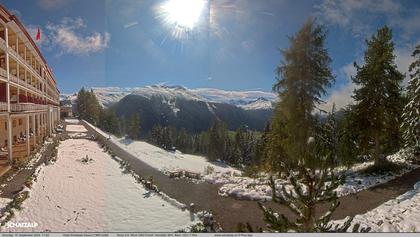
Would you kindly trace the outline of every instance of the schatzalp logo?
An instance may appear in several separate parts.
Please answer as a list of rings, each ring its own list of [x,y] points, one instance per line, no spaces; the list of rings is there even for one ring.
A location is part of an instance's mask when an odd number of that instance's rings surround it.
[[[34,222],[7,222],[6,224],[6,228],[34,228],[38,226],[38,223]]]

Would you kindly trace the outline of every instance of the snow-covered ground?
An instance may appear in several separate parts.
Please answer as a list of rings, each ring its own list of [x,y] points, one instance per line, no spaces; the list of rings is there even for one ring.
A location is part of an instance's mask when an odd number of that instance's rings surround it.
[[[267,175],[262,175],[261,178],[253,178],[240,176],[241,172],[222,163],[214,163],[207,161],[205,157],[200,156],[185,154],[178,152],[169,152],[152,145],[145,142],[137,141],[111,136],[90,124],[90,126],[106,137],[111,137],[110,141],[131,153],[139,159],[162,172],[180,170],[185,170],[202,174],[202,179],[208,182],[222,185],[219,190],[219,194],[223,196],[232,196],[236,198],[250,200],[271,200],[272,192]],[[366,162],[355,165],[349,169],[342,167],[337,168],[335,172],[345,172],[347,177],[345,183],[337,188],[337,192],[339,196],[343,196],[361,191],[374,186],[387,182],[408,172],[419,166],[415,165],[407,165],[397,172],[390,172],[383,174],[366,174],[361,171],[372,165],[374,162]],[[387,157],[388,161],[401,164],[405,163],[403,151]],[[278,179],[275,184],[279,189],[284,185],[288,185],[286,181]]]
[[[359,223],[361,227],[370,227],[372,232],[416,232],[420,231],[420,182],[417,182],[414,186],[413,190],[407,192],[394,199],[388,201],[374,209],[364,214],[355,216],[352,222],[352,225]],[[345,219],[337,221],[333,221],[333,223],[342,224],[345,220]],[[352,230],[351,226],[348,231]]]
[[[66,118],[64,119],[66,123],[77,124],[79,123],[79,120],[77,119],[70,118]]]
[[[374,186],[384,183],[401,176],[406,173],[411,171],[420,166],[413,164],[407,164],[404,158],[404,150],[389,156],[386,158],[393,163],[401,165],[401,169],[397,171],[390,171],[385,173],[379,174],[369,174],[361,172],[362,170],[367,168],[373,165],[373,162],[365,162],[354,166],[350,169],[342,172],[346,172],[346,180],[345,184],[339,186],[337,189],[339,196],[343,196],[361,191]]]
[[[141,160],[154,168],[163,172],[184,170],[204,175],[208,173],[209,170],[213,170],[212,174],[229,174],[236,173],[240,174],[241,172],[221,162],[210,162],[204,157],[195,155],[185,154],[178,151],[174,152],[170,152],[142,141],[134,141],[130,139],[120,138],[108,134],[86,122],[90,126],[97,131],[116,145],[129,152]]]
[[[397,172],[389,172],[381,174],[368,174],[361,171],[373,165],[373,162],[366,162],[355,165],[349,169],[342,167],[337,168],[335,172],[344,172],[346,175],[346,182],[342,185],[341,185],[336,189],[338,196],[343,196],[358,192],[380,184],[385,183],[402,175],[420,166],[411,164],[405,165],[406,161],[404,159],[404,150],[393,155],[387,157],[388,160],[396,164],[399,164],[403,167]],[[219,190],[219,194],[223,196],[233,196],[240,199],[259,200],[271,200],[272,192],[267,175],[257,179],[246,177],[231,176],[224,174],[218,174],[221,176],[207,181],[215,183],[223,184]],[[289,185],[283,180],[279,179],[275,181],[276,183],[276,187],[280,190],[282,185]]]
[[[128,151],[134,155],[139,159],[153,167],[164,172],[167,171],[171,171],[184,170],[197,173],[204,174],[208,167],[212,167],[216,173],[217,172],[224,173],[233,171],[240,172],[222,163],[218,162],[209,162],[205,157],[199,156],[194,155],[184,154],[178,151],[174,152],[169,152],[145,142],[139,141],[135,141],[128,139],[112,137],[112,141],[113,141],[119,146],[123,148]]]
[[[66,125],[66,128],[65,128],[67,132],[71,132],[82,133],[87,132],[87,129],[82,125]]]
[[[15,211],[15,217],[8,223],[31,223],[36,222],[37,226],[33,228],[9,228],[4,231],[106,231],[131,231],[150,232],[177,231],[195,222],[196,217],[188,211],[183,211],[179,208],[164,200],[161,196],[147,190],[142,185],[137,183],[132,175],[122,173],[119,164],[100,148],[98,144],[92,141],[84,139],[69,139],[60,143],[58,150],[58,158],[55,164],[42,167],[36,181],[30,190],[30,197],[22,203],[22,211]]]

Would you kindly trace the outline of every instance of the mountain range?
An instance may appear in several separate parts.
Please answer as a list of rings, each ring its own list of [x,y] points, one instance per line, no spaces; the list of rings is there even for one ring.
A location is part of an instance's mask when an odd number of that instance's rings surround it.
[[[140,113],[142,131],[148,133],[155,124],[160,124],[163,126],[173,126],[179,128],[185,128],[190,132],[195,133],[207,130],[214,120],[219,120],[225,122],[230,130],[234,130],[241,126],[245,126],[254,130],[263,130],[265,125],[271,117],[273,105],[277,99],[276,95],[272,93],[254,90],[252,91],[229,91],[211,88],[204,88],[190,89],[180,86],[153,85],[149,86],[132,88],[106,87],[97,87],[91,88],[102,105],[107,108],[112,108],[116,113],[118,117],[127,119],[135,113]],[[70,103],[75,104],[77,96],[76,92],[75,94],[61,94],[62,103]]]

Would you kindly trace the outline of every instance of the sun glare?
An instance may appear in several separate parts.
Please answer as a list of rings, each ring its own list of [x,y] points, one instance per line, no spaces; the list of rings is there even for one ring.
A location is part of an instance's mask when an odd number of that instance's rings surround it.
[[[161,12],[166,22],[168,23],[187,30],[191,30],[195,27],[199,20],[204,8],[206,4],[206,0],[167,0],[161,7]]]

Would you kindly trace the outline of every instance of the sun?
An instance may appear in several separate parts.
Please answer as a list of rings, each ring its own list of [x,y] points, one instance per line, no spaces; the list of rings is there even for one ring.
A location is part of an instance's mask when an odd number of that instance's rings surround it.
[[[168,0],[162,4],[160,8],[160,12],[166,23],[187,30],[192,30],[196,26],[199,21],[206,3],[206,0]]]

